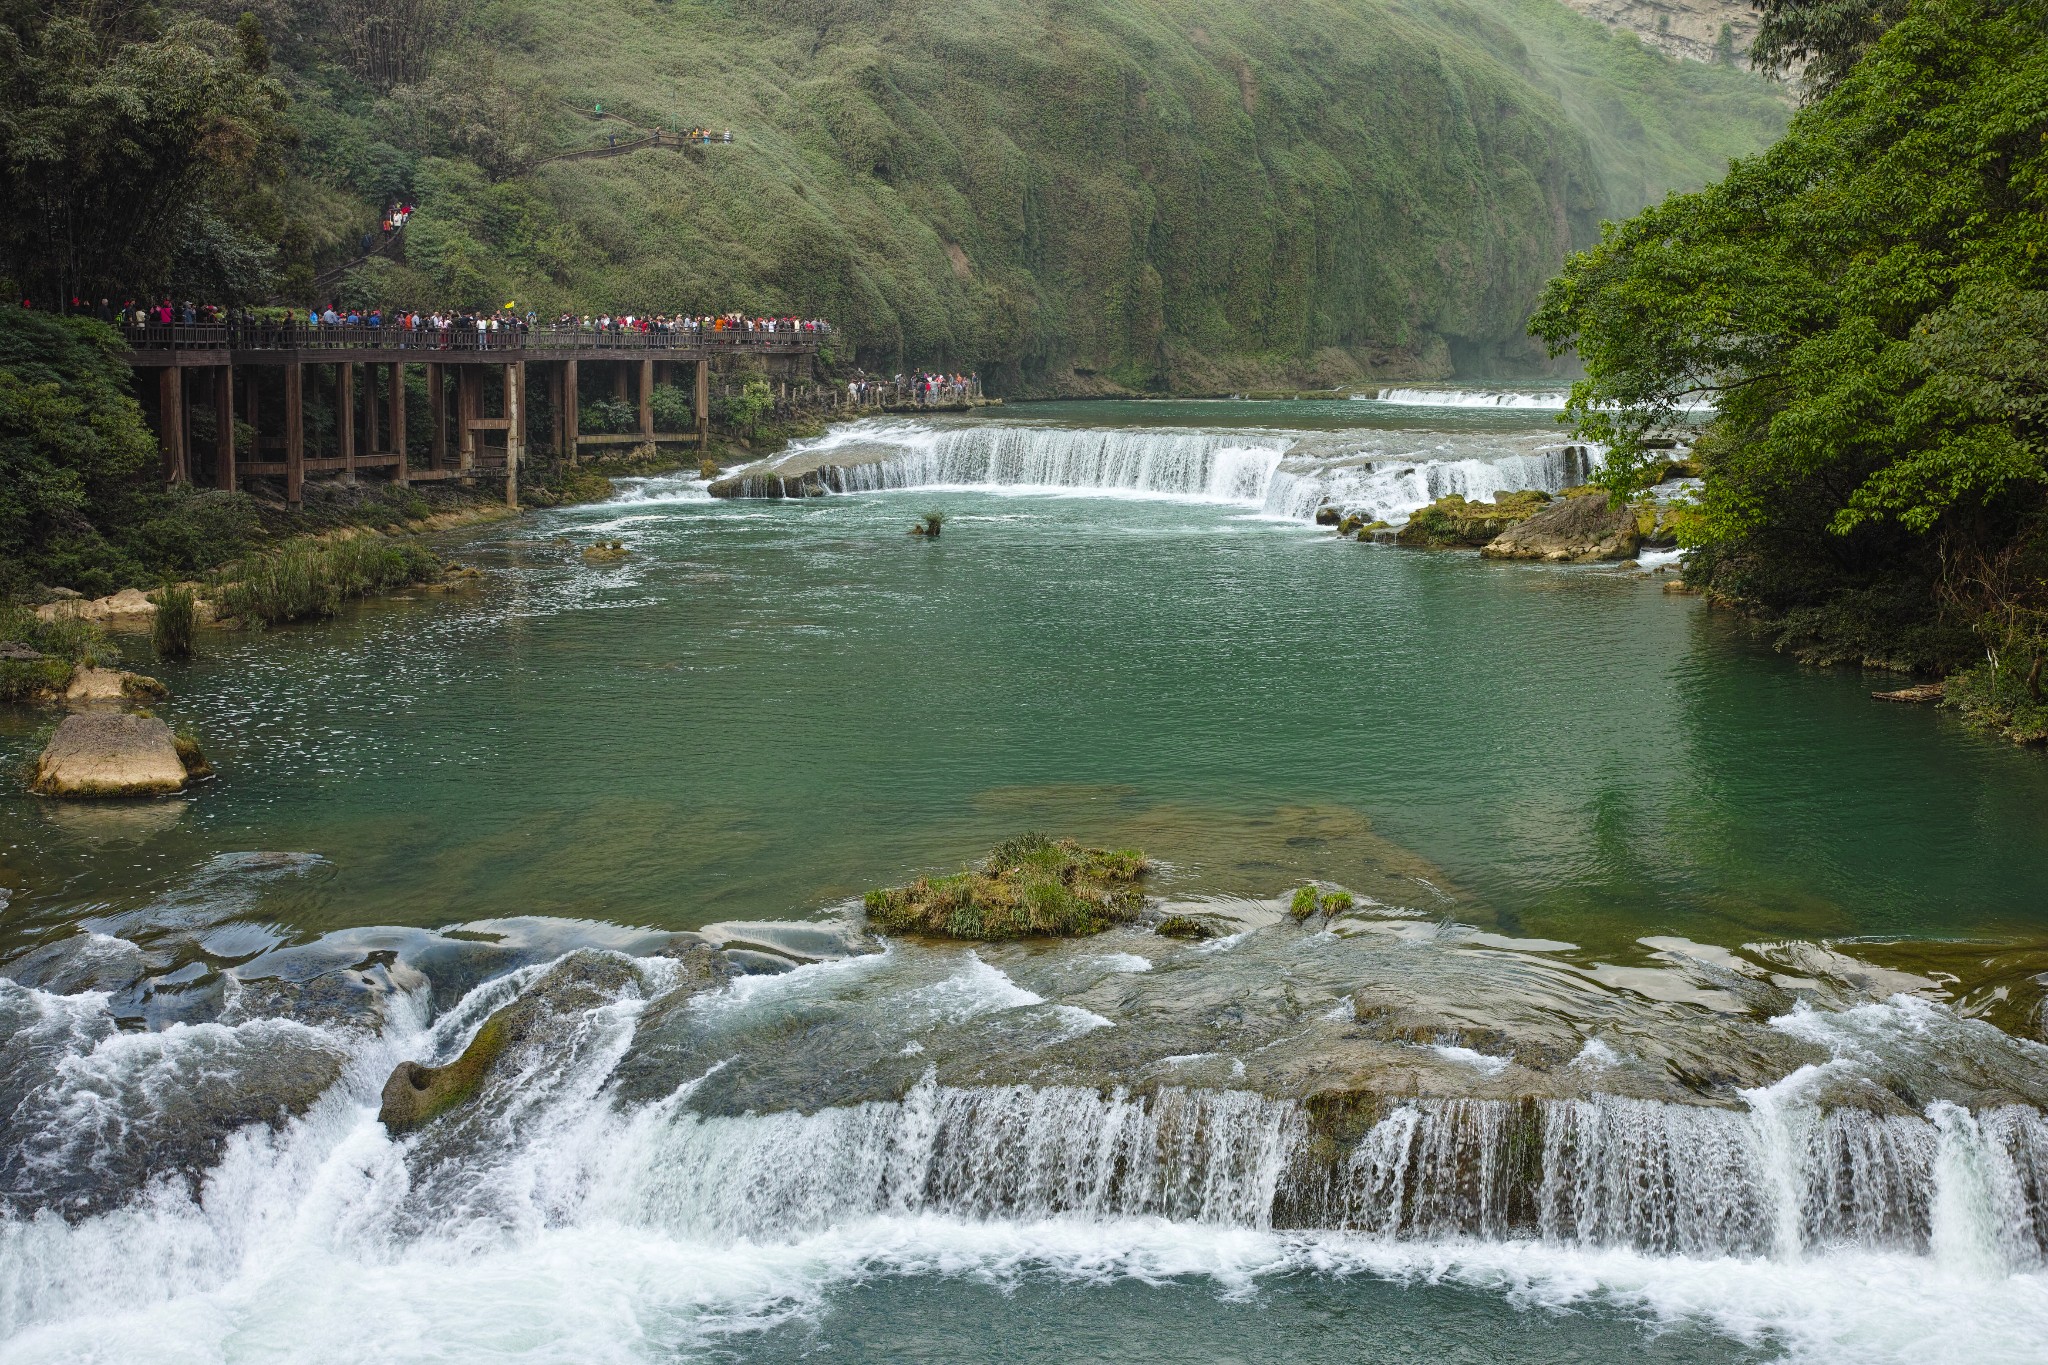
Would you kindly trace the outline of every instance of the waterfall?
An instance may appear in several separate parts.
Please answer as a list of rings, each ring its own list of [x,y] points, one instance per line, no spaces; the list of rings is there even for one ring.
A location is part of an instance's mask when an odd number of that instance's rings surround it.
[[[1244,507],[1267,515],[1304,520],[1331,503],[1368,520],[1404,521],[1415,509],[1450,494],[1486,502],[1503,492],[1535,489],[1555,493],[1587,481],[1600,462],[1597,448],[1527,436],[1481,438],[1372,432],[1338,434],[1234,429],[1082,428],[991,422],[961,425],[866,420],[850,424],[737,476],[733,486],[745,497],[775,497],[935,488],[1035,489],[1184,499]]]
[[[1297,1270],[1539,1287],[1550,1300],[1644,1296],[1670,1316],[1705,1315],[1746,1338],[1761,1329],[1818,1344],[1802,1360],[1897,1358],[1871,1344],[1955,1340],[1959,1359],[2024,1359],[2048,1313],[2048,1116],[2020,1103],[1973,1110],[1938,1099],[1921,1113],[1824,1106],[1812,1068],[1724,1108],[1607,1096],[1481,1100],[1327,1092],[1299,1101],[1222,1088],[941,1084],[930,1070],[897,1099],[766,1111],[719,1109],[716,1078],[754,1064],[752,1036],[772,1048],[789,1000],[868,978],[842,963],[727,985],[692,1009],[677,962],[582,951],[485,980],[428,1028],[423,990],[394,1003],[382,1027],[256,1019],[124,1034],[104,1011],[107,996],[0,987],[0,1016],[13,1025],[6,1085],[15,1121],[62,1141],[24,1154],[8,1172],[12,1196],[48,1192],[0,1216],[0,1332],[13,1359],[43,1361],[140,1356],[178,1330],[191,1358],[230,1359],[246,1341],[290,1338],[323,1357],[358,1338],[365,1318],[431,1302],[416,1329],[443,1359],[490,1357],[508,1320],[566,1359],[596,1331],[648,1332],[653,1357],[699,1352],[735,1322],[815,1314],[830,1287],[882,1274],[1009,1275],[1042,1267],[1078,1281],[1211,1275],[1238,1286]],[[471,1104],[398,1140],[375,1121],[378,1090],[398,1057],[453,1058],[486,1017],[516,996],[543,1007]],[[678,1037],[719,1039],[702,1074],[624,1095],[629,1060],[659,1063]],[[609,1306],[623,1326],[592,1327],[592,1305]]]
[[[2048,1122],[2038,1110],[2012,1105],[1979,1116],[1938,1104],[1927,1117],[1807,1108],[1792,1118],[1786,1179],[1774,1165],[1776,1115],[1601,1096],[1583,1100],[1392,1100],[1351,1142],[1334,1135],[1303,1106],[1243,1092],[1165,1089],[1149,1096],[1066,1087],[947,1088],[925,1080],[902,1100],[802,1113],[707,1118],[678,1110],[636,1119],[639,1165],[620,1195],[635,1215],[687,1236],[739,1240],[799,1236],[870,1214],[936,1214],[980,1220],[1149,1216],[1248,1228],[1358,1232],[1398,1241],[1537,1239],[1551,1245],[1688,1256],[1794,1256],[1841,1247],[1925,1254],[1978,1269],[2039,1267],[2048,1253]]]

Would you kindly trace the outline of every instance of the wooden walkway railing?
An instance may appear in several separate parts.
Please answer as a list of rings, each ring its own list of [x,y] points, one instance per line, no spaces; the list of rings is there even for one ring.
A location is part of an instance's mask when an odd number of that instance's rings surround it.
[[[503,352],[530,355],[535,353],[609,351],[644,353],[715,351],[736,354],[787,354],[813,350],[832,333],[830,329],[757,331],[676,329],[644,331],[546,324],[535,327],[481,329],[473,326],[439,329],[387,326],[244,323],[207,325],[151,324],[126,328],[127,341],[133,352],[363,351],[368,350]]]

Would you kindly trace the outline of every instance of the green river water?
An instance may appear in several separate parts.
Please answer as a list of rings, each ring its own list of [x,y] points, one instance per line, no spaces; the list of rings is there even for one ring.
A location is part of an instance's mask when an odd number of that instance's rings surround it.
[[[1626,571],[1510,565],[1361,545],[1228,506],[1130,498],[938,492],[780,503],[719,503],[657,488],[649,501],[549,513],[471,533],[453,552],[487,573],[474,593],[373,604],[332,625],[209,639],[203,662],[157,668],[174,692],[163,714],[195,724],[223,775],[185,800],[106,810],[4,797],[14,935],[87,906],[145,896],[222,850],[281,849],[318,852],[333,868],[277,912],[305,931],[376,922],[429,925],[522,912],[681,928],[716,920],[794,917],[920,870],[951,868],[1026,827],[1147,843],[1189,889],[1276,894],[1301,875],[1344,881],[1373,846],[1347,837],[1362,824],[1432,868],[1456,912],[1613,952],[1650,933],[1726,942],[1777,936],[2033,934],[2048,916],[2048,765],[1934,711],[1873,705],[1882,676],[1805,670],[1743,641],[1730,621]],[[585,566],[578,551],[598,535],[624,539],[634,553],[621,567]],[[43,717],[12,714],[0,758],[20,763]],[[947,513],[946,534],[927,545],[901,529],[928,507]],[[1272,817],[1313,806],[1312,830]]]
[[[1676,995],[1633,970],[1691,945],[1903,939],[1913,961],[2009,955],[2036,973],[2048,938],[2048,761],[1967,730],[1949,713],[1870,700],[1879,675],[1806,670],[1746,638],[1728,616],[1618,567],[1495,563],[1353,542],[1287,513],[1290,484],[1274,470],[1352,479],[1356,450],[1440,463],[1558,441],[1547,412],[1404,409],[1395,404],[1117,404],[881,426],[829,439],[896,445],[939,462],[993,424],[1053,461],[1074,429],[1213,462],[1211,494],[1164,493],[1158,469],[1113,487],[1021,487],[1013,480],[781,501],[715,501],[684,477],[622,483],[615,501],[508,520],[450,536],[443,548],[482,572],[474,587],[373,602],[329,624],[206,636],[197,662],[157,667],[220,773],[172,800],[69,805],[0,793],[0,1085],[17,1156],[0,1157],[0,1359],[16,1360],[2025,1361],[2048,1312],[2048,1051],[1878,986],[1738,1005],[1707,948]],[[735,922],[837,921],[866,888],[956,868],[1027,829],[1145,848],[1165,895],[1244,907],[1305,880],[1343,885],[1411,917],[1405,939],[1298,932],[1287,923],[1195,949],[1121,929],[1097,946],[888,951],[744,980],[709,1004],[642,1006],[674,985],[668,959],[645,958],[518,1076],[511,1108],[400,1141],[377,1123],[378,1088],[405,1058],[444,1060],[554,953],[579,941],[649,954],[675,931]],[[1362,1057],[1362,973],[1424,994],[1494,991],[1503,1016],[1568,1039],[1561,1051],[1371,1040],[1418,1059],[1424,1094],[1357,1142],[1439,1160],[1444,1181],[1394,1195],[1397,1237],[1371,1215],[1291,1234],[1267,1223],[1278,1171],[1321,1151],[1294,1111],[1239,1092],[1172,1120],[1179,1090],[1149,1111],[1204,1137],[1205,1193],[1114,1197],[1140,1158],[1103,1156],[1135,1120],[1115,1106],[1160,1078],[1311,1090],[1277,1062],[1289,1047]],[[1560,1209],[1501,1230],[1452,1186],[1509,1146],[1520,1095],[1544,1109]],[[1053,1181],[1063,1163],[1104,1162],[1088,1195],[976,1194],[1024,1155]],[[305,980],[291,951],[355,994],[263,997],[220,988],[242,963],[251,976]],[[941,1131],[928,1191],[905,1196],[872,1153]],[[0,765],[32,756],[50,715],[0,712]],[[1646,1064],[1618,1093],[1708,1101],[1603,1099],[1598,1066]],[[163,1102],[208,1073],[238,1078],[187,1113]],[[1570,979],[1532,1025],[1518,983]],[[1864,1073],[1853,1123],[1821,1106]],[[1699,1058],[1737,1039],[1744,1059],[1716,1078]],[[1235,1054],[1200,1029],[1265,1029]]]

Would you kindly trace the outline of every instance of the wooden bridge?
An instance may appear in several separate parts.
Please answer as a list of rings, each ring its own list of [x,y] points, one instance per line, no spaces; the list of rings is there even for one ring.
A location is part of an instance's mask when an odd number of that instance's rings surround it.
[[[175,484],[203,479],[231,491],[246,477],[282,477],[288,503],[299,504],[307,475],[387,471],[396,483],[503,477],[508,505],[517,505],[519,465],[529,449],[529,383],[540,382],[549,396],[551,450],[573,462],[581,446],[692,442],[700,452],[708,447],[710,369],[722,358],[754,358],[787,377],[807,370],[826,334],[815,331],[634,331],[548,326],[500,330],[248,324],[130,327],[128,362],[138,371],[157,371],[156,421],[166,480]],[[637,395],[638,430],[624,435],[582,435],[579,424],[583,371],[593,365],[609,371],[614,397],[630,406]],[[694,367],[693,433],[656,433],[651,402],[655,388],[685,365]],[[324,383],[330,370],[334,428],[330,450],[308,451],[305,414],[308,371]],[[432,437],[425,452],[408,449],[406,376],[411,366],[423,366]],[[216,433],[209,452],[194,450],[191,419],[195,406],[211,408]],[[238,403],[254,440],[250,460],[237,457],[234,420]]]

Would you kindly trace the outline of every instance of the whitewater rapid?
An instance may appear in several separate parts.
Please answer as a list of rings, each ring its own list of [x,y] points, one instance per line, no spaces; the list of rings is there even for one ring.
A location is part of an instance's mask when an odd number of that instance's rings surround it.
[[[2048,1121],[2025,1103],[1885,1113],[1822,1103],[1825,1087],[1974,1027],[1913,998],[1781,1017],[1778,1032],[1826,1044],[1833,1057],[1754,1091],[1738,1108],[1625,1099],[1384,1099],[1361,1111],[1354,1140],[1301,1103],[1228,1088],[941,1084],[929,1069],[898,1098],[751,1113],[697,1107],[760,1045],[848,1010],[928,1038],[984,1027],[1027,1049],[1073,1011],[973,953],[934,956],[905,946],[696,990],[677,959],[584,948],[492,976],[436,1012],[428,980],[395,968],[374,1019],[236,1017],[137,1034],[115,1027],[108,992],[57,993],[0,981],[12,1115],[63,1131],[63,1152],[32,1155],[11,1180],[18,1204],[0,1223],[0,1352],[9,1362],[323,1359],[643,1361],[734,1351],[775,1324],[826,1317],[835,1291],[883,1275],[1076,1284],[1191,1282],[1231,1299],[1293,1274],[1461,1285],[1536,1309],[1599,1305],[1665,1323],[1695,1322],[1795,1361],[2030,1361],[2048,1334]],[[327,1057],[332,1078],[295,1117],[241,1122],[194,1169],[158,1168],[111,1207],[18,1206],[43,1161],[125,1182],[176,1127],[181,1094],[262,1073],[280,1057]],[[379,1087],[399,1059],[450,1060],[494,1009],[520,997],[558,1002],[544,1036],[473,1106],[401,1140],[376,1122]],[[634,1058],[679,1024],[721,1056],[649,1092]],[[1123,952],[1088,967],[1135,980]]]

